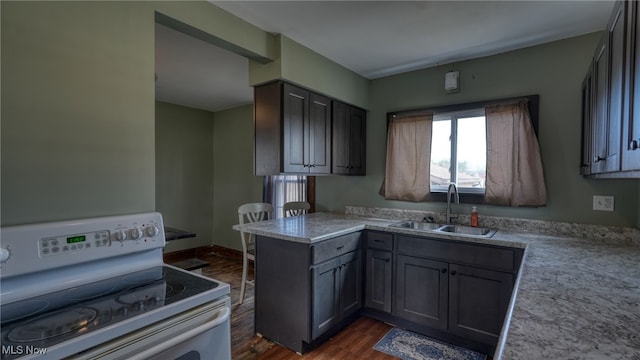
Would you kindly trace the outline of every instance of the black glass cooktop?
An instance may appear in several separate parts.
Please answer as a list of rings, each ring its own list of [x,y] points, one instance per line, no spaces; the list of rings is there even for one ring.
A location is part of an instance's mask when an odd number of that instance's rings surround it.
[[[17,358],[19,354],[14,354],[4,349],[24,349],[25,347],[46,348],[102,328],[140,315],[159,308],[168,308],[172,304],[218,287],[219,283],[165,266],[159,266],[144,270],[12,303],[0,305],[0,324],[3,348],[0,358],[5,359]]]

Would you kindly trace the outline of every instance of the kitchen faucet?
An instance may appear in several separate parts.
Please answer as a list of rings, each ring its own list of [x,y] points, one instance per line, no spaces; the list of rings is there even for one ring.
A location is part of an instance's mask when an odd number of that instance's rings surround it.
[[[455,204],[459,204],[459,195],[458,190],[456,185],[452,181],[449,185],[447,193],[447,201],[446,216],[446,220],[447,224],[451,224],[452,223],[452,219],[456,219],[458,218],[458,214],[456,214],[452,213],[451,206],[451,200],[452,190],[453,188],[453,193],[455,197],[454,202]]]

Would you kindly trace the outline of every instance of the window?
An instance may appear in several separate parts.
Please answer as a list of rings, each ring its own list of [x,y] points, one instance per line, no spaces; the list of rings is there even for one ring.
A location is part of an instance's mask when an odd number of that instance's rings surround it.
[[[485,110],[481,109],[435,114],[433,118],[431,148],[430,180],[431,192],[446,192],[450,182],[457,184],[460,193],[469,193],[484,194],[486,174],[486,127]]]
[[[265,176],[263,183],[263,202],[270,203],[274,206],[274,218],[280,218],[284,217],[283,205],[287,202],[294,201],[307,201],[307,177],[300,175],[278,175],[274,176]]]
[[[535,207],[546,206],[546,189],[537,133],[539,96],[531,96],[453,105],[388,113],[387,152],[384,179],[379,192],[385,199],[416,202],[435,201],[446,201],[446,192],[450,183],[454,182],[467,202],[516,207]]]

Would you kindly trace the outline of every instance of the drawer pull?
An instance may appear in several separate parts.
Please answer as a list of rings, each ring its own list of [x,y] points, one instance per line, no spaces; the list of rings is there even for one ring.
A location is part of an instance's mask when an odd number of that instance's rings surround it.
[[[449,273],[453,276],[456,275],[457,271],[456,273],[456,270],[453,270]]]
[[[447,272],[447,268],[442,268],[441,271],[443,274]]]
[[[377,239],[375,239],[374,242],[383,242],[383,240]]]
[[[340,250],[344,248],[344,245],[337,247],[336,250]]]
[[[390,262],[391,259],[390,258],[386,258],[385,261],[386,262]]]

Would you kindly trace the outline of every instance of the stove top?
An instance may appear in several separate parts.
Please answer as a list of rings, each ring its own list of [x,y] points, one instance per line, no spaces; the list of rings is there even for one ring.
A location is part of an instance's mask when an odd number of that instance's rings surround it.
[[[52,347],[69,340],[90,335],[94,332],[119,326],[124,322],[130,326],[140,318],[146,318],[153,313],[155,318],[171,316],[185,308],[201,304],[193,304],[194,301],[201,302],[212,300],[229,292],[228,285],[221,283],[169,266],[158,266],[111,278],[7,304],[2,304],[0,308],[0,323],[3,348],[8,349],[14,348],[19,349],[27,347],[44,349]],[[3,350],[1,358],[7,360],[19,357]],[[188,306],[179,304],[189,302]]]

